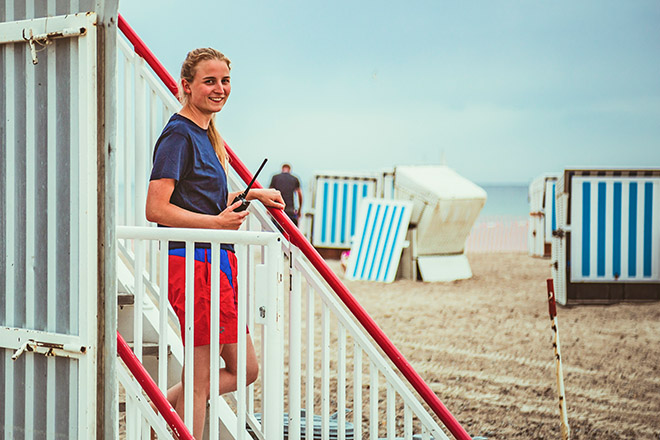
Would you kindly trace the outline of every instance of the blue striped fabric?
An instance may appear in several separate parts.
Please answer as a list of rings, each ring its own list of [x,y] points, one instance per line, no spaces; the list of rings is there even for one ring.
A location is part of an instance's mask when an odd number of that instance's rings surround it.
[[[651,227],[653,220],[653,184],[650,182],[645,182],[644,217],[644,253],[643,276],[648,277],[652,276],[653,238],[653,232]],[[655,237],[655,245],[657,246],[660,241],[660,237]]]
[[[614,193],[613,194],[613,274],[621,274],[621,205],[622,187],[621,182],[615,182],[613,188]]]
[[[598,177],[586,177],[574,176],[572,182],[572,191],[570,195],[571,217],[571,281],[660,281],[660,178]]]
[[[333,212],[336,212],[339,208],[337,204],[338,187],[338,183],[336,181],[333,185],[332,198],[333,196],[332,208],[333,206]],[[331,242],[334,243],[336,242],[336,232],[337,228],[336,224],[337,216],[332,214],[331,219]],[[342,213],[343,218],[344,213]]]
[[[328,182],[323,182],[322,203],[323,208],[319,216],[321,220],[321,241],[326,243],[326,228],[328,213],[327,195],[328,193]]]
[[[392,282],[395,277],[412,211],[412,204],[406,201],[378,199],[365,199],[359,213],[354,241],[347,264],[346,275],[348,279],[353,279],[388,282]]]
[[[545,243],[551,243],[552,241],[553,232],[557,229],[556,195],[556,180],[546,180],[545,183],[543,210],[545,214],[544,219],[544,235],[543,235]]]
[[[317,247],[338,248],[348,249],[355,231],[355,225],[357,213],[362,201],[366,197],[374,197],[376,190],[376,179],[361,179],[342,177],[324,177],[317,179],[316,185],[313,233],[312,244]]]
[[[637,232],[637,202],[638,198],[637,193],[637,183],[633,181],[630,185],[629,214],[629,226],[628,230],[629,246],[629,251],[628,266],[629,276],[634,277],[636,276],[636,272],[637,242],[636,238]]]
[[[351,230],[350,234],[351,238],[353,236],[355,232],[355,228],[357,211],[357,197],[353,196],[351,199],[352,201],[351,208],[352,206],[351,213]],[[358,194],[358,184],[354,182],[353,187],[353,194]]]
[[[347,218],[346,214],[347,208],[348,188],[348,184],[344,182],[343,186],[342,207],[342,213],[343,213],[342,217],[341,228],[341,237],[340,241],[343,243],[346,242],[346,218]]]
[[[588,277],[590,272],[590,258],[591,250],[589,245],[590,243],[591,229],[591,211],[590,207],[591,199],[591,183],[583,182],[582,189],[583,191],[582,216],[583,233],[582,238],[582,276]],[[573,217],[573,221],[577,221],[577,217]]]
[[[598,219],[597,242],[597,276],[602,277],[605,273],[605,223],[606,219],[605,214],[606,210],[605,206],[606,202],[605,195],[606,197],[606,186],[605,182],[598,182],[598,213],[597,217]]]
[[[557,225],[556,202],[556,182],[551,182],[552,191],[551,192],[551,201],[550,205],[551,209],[551,230],[549,236],[550,238],[553,232],[557,230]]]

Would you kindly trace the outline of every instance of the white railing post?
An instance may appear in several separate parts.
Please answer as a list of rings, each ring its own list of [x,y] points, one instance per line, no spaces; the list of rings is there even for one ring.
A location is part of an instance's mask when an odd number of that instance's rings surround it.
[[[145,80],[141,73],[143,72],[144,60],[139,56],[135,61],[134,67],[135,107],[135,157],[134,171],[135,193],[135,225],[142,226],[146,226],[146,220],[145,216],[141,214],[146,202],[147,179],[148,179],[146,158],[147,142],[147,128],[146,111]]]
[[[395,440],[395,431],[396,427],[395,422],[396,415],[395,413],[396,395],[392,385],[388,382],[386,389],[386,431],[388,440]]]
[[[193,422],[193,401],[194,379],[194,260],[194,242],[186,240],[185,249],[185,339],[187,342],[184,346],[184,363],[185,367],[184,372],[185,377],[184,382],[184,422],[190,431],[194,433]]]
[[[245,270],[239,272],[239,290],[243,286],[244,290],[240,291],[245,295],[244,305],[248,308],[245,314],[247,326],[251,329],[255,329],[256,334],[256,310],[255,306],[256,302],[255,294],[256,284],[256,275],[255,246],[248,246],[245,248],[244,263]],[[250,414],[254,414],[254,384],[250,384],[245,395],[238,393],[239,403],[246,398],[246,412]],[[241,305],[239,300],[239,325],[241,325],[240,317]],[[251,221],[251,216],[248,216],[248,222]]]
[[[247,438],[245,429],[244,429],[247,418],[246,413],[251,411],[248,407],[248,389],[246,388],[247,380],[247,333],[241,329],[254,327],[248,323],[248,311],[251,310],[250,304],[253,300],[254,281],[250,275],[251,271],[250,266],[252,255],[251,246],[240,246],[236,248],[236,255],[238,259],[238,333],[238,357],[237,361],[238,373],[236,378],[237,390],[236,388],[237,401],[236,405],[237,413],[237,440],[243,440]]]
[[[314,336],[315,330],[314,326],[315,320],[314,291],[312,287],[308,283],[306,288],[307,292],[307,301],[306,320],[307,326],[306,355],[306,433],[305,440],[313,440],[314,436],[313,422],[314,408],[314,394],[315,390],[314,377],[315,359],[314,346]]]
[[[337,420],[337,440],[346,440],[345,432],[346,408],[346,331],[344,326],[340,323],[338,323],[338,359],[337,386],[336,390],[337,394],[337,411],[338,415]]]
[[[144,285],[142,275],[144,268],[144,241],[137,238],[134,242],[135,267],[134,280],[134,304],[133,327],[133,351],[140,362],[143,362],[143,325]],[[137,406],[133,400],[129,406],[127,401],[127,414],[131,415],[132,428],[129,432],[137,436],[141,430],[142,418],[138,413]]]
[[[131,67],[136,57],[132,52],[128,52],[124,59],[124,83],[123,104],[124,126],[123,147],[124,169],[123,173],[124,181],[124,193],[123,214],[121,217],[127,226],[135,224],[135,207],[131,207],[131,200],[133,200],[131,189],[131,185],[134,180],[134,176],[130,171],[133,165],[130,153],[134,151],[133,122],[135,118],[135,108],[133,104],[132,82]]]
[[[264,380],[263,405],[263,431],[267,439],[283,439],[283,405],[284,391],[283,358],[284,345],[283,336],[283,256],[281,249],[280,238],[274,238],[266,247],[267,283],[266,290],[267,294],[265,314],[266,328],[265,337],[262,343],[265,345],[263,374]]]
[[[362,360],[362,350],[356,341],[354,341],[354,375],[353,382],[354,386],[353,407],[354,439],[362,439],[362,377],[363,373]]]
[[[373,362],[370,362],[369,404],[370,410],[370,423],[369,430],[370,428],[369,439],[372,440],[378,440],[379,417],[379,404],[378,397],[379,399],[378,380],[378,370],[376,366]]]
[[[253,266],[249,264],[250,246],[241,246],[236,248],[238,263],[238,285],[239,289],[238,294],[238,336],[237,341],[238,345],[237,358],[237,440],[244,440],[246,437],[246,419],[247,404],[246,406],[247,392],[246,386],[247,380],[247,335],[245,330],[248,326],[247,317],[249,296],[248,276],[253,268]]]
[[[158,384],[163,394],[167,394],[168,376],[168,348],[169,342],[167,337],[168,329],[168,307],[169,301],[168,297],[169,261],[169,242],[166,240],[160,240],[160,250],[159,254],[160,262],[160,277],[159,316],[159,339]]]
[[[412,412],[409,406],[404,404],[404,440],[412,440],[413,430],[413,423]]]
[[[214,439],[219,437],[218,405],[219,393],[219,388],[220,354],[220,340],[215,336],[210,338],[210,388],[209,429],[209,437]],[[220,335],[220,328],[219,324],[220,316],[220,255],[220,244],[214,243],[211,246],[211,298],[210,335]]]
[[[321,331],[321,360],[322,364],[321,369],[321,404],[322,440],[329,440],[330,408],[330,323],[330,313],[326,304],[322,302],[321,306],[322,310],[321,319],[322,330]]]
[[[300,440],[301,427],[301,332],[301,323],[302,319],[301,312],[302,278],[300,271],[294,269],[291,263],[291,286],[289,294],[289,413],[288,436],[289,440]],[[297,248],[293,248],[290,257],[291,261],[300,257],[300,252]]]

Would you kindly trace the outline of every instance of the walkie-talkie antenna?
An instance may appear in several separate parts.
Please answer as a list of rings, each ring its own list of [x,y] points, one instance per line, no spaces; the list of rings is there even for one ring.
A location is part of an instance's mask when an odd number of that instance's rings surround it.
[[[266,157],[248,185],[246,189],[242,194],[243,197],[246,197],[251,187],[256,180],[257,177],[265,165],[268,159]]]
[[[263,168],[267,161],[267,157],[262,163],[244,192],[235,197],[231,203],[232,205],[238,201],[242,201],[240,205],[234,209],[234,212],[241,212],[247,209],[250,203],[247,199],[247,195],[251,187],[256,180],[258,175]]]

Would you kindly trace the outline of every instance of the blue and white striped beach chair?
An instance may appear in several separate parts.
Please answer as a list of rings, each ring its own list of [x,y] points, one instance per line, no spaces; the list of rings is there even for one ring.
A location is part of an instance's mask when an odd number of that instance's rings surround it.
[[[377,186],[377,179],[365,177],[327,176],[318,176],[316,180],[312,242],[315,247],[343,249],[350,249],[351,238],[355,232],[357,215],[363,199],[376,196]]]
[[[407,201],[378,199],[365,199],[361,207],[357,223],[356,233],[347,264],[346,275],[347,279],[390,282],[394,281],[398,267],[412,211],[412,203]]]
[[[552,251],[552,275],[554,280],[557,302],[561,304],[608,303],[623,301],[660,301],[660,169],[613,169],[609,170],[565,170],[564,175],[557,183],[557,232],[553,238]]]
[[[572,221],[571,260],[572,264],[571,281],[660,281],[660,178],[575,177],[572,182],[571,217]]]

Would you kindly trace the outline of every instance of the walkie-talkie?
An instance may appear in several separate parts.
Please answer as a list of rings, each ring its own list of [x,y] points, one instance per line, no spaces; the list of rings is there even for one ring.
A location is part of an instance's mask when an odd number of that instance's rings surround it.
[[[234,212],[240,212],[246,210],[250,204],[250,202],[246,198],[251,187],[256,180],[257,177],[261,170],[262,170],[268,159],[266,157],[257,171],[254,175],[251,181],[243,193],[239,194],[231,203],[232,204],[236,203],[237,201],[241,201],[241,205],[234,209]]]

